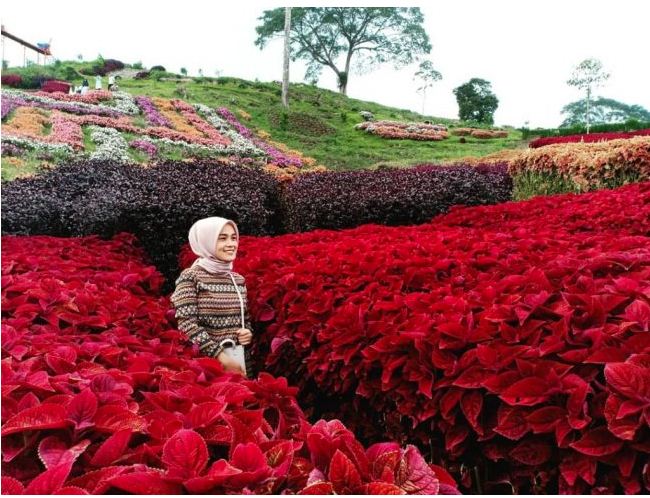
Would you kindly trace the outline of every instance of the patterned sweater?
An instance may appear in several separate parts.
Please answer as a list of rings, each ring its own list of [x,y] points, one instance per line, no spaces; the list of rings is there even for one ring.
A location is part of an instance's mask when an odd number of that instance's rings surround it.
[[[186,333],[190,340],[198,345],[201,352],[212,357],[218,356],[222,349],[218,344],[225,339],[232,339],[238,344],[236,330],[242,328],[241,317],[240,301],[232,281],[228,275],[218,275],[212,274],[199,266],[186,268],[180,275],[176,282],[176,287],[171,296],[171,301],[176,311],[177,322],[180,330]],[[231,272],[242,296],[245,313],[245,327],[252,331],[247,304],[247,293],[244,276]],[[246,370],[250,375],[251,369],[248,347],[246,347]]]

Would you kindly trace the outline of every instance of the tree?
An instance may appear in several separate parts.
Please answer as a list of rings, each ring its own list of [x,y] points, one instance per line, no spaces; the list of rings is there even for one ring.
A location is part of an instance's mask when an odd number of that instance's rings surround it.
[[[430,60],[426,60],[420,63],[418,71],[414,75],[414,79],[419,79],[421,84],[417,91],[418,93],[422,93],[422,114],[425,115],[425,108],[426,90],[432,87],[434,82],[441,80],[442,76],[440,72],[434,69],[433,64]]]
[[[187,69],[185,67],[181,67],[183,68],[180,68],[180,72],[183,76],[187,76]]]
[[[584,60],[575,67],[571,77],[567,82],[568,85],[577,87],[578,89],[586,91],[586,108],[585,117],[587,132],[589,134],[590,122],[590,104],[592,89],[598,87],[602,86],[605,81],[609,78],[610,74],[603,71],[602,63],[596,59],[591,58]]]
[[[562,109],[562,114],[567,115],[560,127],[567,127],[585,124],[588,117],[590,123],[595,124],[623,123],[629,120],[635,120],[643,122],[650,122],[650,112],[639,105],[628,105],[613,99],[600,97],[592,101],[587,111],[587,104],[584,99],[568,104]]]
[[[453,92],[456,97],[459,108],[459,118],[462,120],[473,120],[480,123],[493,124],[493,116],[498,106],[499,100],[492,91],[490,82],[479,78],[472,78],[470,81],[454,89]]]
[[[285,16],[284,39],[283,69],[282,96],[282,103],[285,108],[288,108],[289,67],[290,55],[290,39],[291,17],[291,7],[285,7]]]
[[[431,52],[431,45],[423,26],[423,16],[419,8],[347,8],[343,7],[321,8],[302,8],[292,8],[290,45],[292,54],[291,60],[304,59],[308,65],[305,80],[317,81],[323,67],[329,67],[337,76],[339,92],[346,94],[353,57],[356,72],[367,71],[382,63],[391,62],[398,68],[418,60],[419,56]],[[284,7],[265,11],[259,19],[262,23],[255,28],[258,35],[255,44],[263,49],[268,42],[284,31]]]

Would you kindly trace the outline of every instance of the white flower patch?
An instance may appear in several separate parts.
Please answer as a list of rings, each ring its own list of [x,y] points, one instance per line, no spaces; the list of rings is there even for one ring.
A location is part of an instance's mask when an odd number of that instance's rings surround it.
[[[220,117],[217,112],[209,107],[202,104],[194,104],[194,108],[199,112],[203,113],[207,121],[215,127],[218,131],[231,140],[231,144],[224,150],[225,154],[235,155],[249,157],[266,157],[267,155],[264,151],[254,145],[251,141],[234,130],[230,127],[229,123]]]
[[[41,153],[60,153],[73,154],[73,150],[71,146],[67,144],[43,142],[22,137],[10,136],[3,135],[2,138],[2,143],[12,144],[18,146]]]
[[[127,152],[129,145],[118,130],[113,128],[94,126],[90,126],[91,136],[92,140],[97,144],[97,149],[90,154],[90,160],[103,160],[124,163],[132,162]]]
[[[114,109],[125,113],[131,115],[136,115],[140,114],[140,110],[135,101],[134,97],[130,93],[123,91],[113,91],[113,96],[115,103]]]

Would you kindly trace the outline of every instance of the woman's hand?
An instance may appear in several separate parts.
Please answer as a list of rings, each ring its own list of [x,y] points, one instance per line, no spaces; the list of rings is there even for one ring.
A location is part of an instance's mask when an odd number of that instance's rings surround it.
[[[234,360],[225,352],[221,352],[217,357],[217,358],[222,365],[225,371],[231,373],[237,373],[245,376],[245,372],[242,369],[238,362]]]
[[[252,341],[252,337],[253,337],[252,333],[249,329],[243,328],[237,330],[237,337],[239,344],[244,345],[244,346],[249,345]]]

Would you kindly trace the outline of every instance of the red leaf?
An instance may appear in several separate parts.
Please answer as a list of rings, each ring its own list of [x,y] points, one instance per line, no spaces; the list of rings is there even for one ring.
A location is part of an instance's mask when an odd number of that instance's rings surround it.
[[[109,482],[111,486],[115,487],[124,491],[135,494],[156,494],[160,495],[167,494],[181,494],[182,489],[179,484],[168,482],[163,479],[160,471],[147,471],[135,472],[127,474],[122,474],[112,478]]]
[[[465,393],[461,399],[460,407],[463,413],[470,424],[476,430],[478,423],[478,417],[481,411],[483,404],[483,395],[478,389]]]
[[[439,481],[434,472],[426,463],[417,448],[411,445],[408,445],[400,463],[399,469],[395,483],[408,494],[423,494],[434,495],[438,493],[439,487]]]
[[[381,482],[374,482],[367,484],[364,488],[364,494],[371,495],[402,495],[407,493],[404,490],[397,486],[393,484]]]
[[[23,411],[10,418],[3,426],[1,432],[2,436],[28,430],[33,430],[59,428],[67,427],[68,423],[65,418],[65,410],[62,406],[54,404],[45,404],[36,406]]]
[[[332,484],[328,482],[316,482],[302,489],[298,494],[301,495],[330,495],[335,494]]]
[[[647,302],[637,299],[626,307],[623,317],[628,321],[637,323],[643,332],[650,332],[650,306]]]
[[[88,472],[78,477],[72,479],[67,483],[69,485],[85,489],[92,494],[104,494],[110,486],[109,481],[112,478],[124,472],[129,467],[123,466],[116,466],[114,467],[106,467],[99,470]]]
[[[506,405],[499,406],[497,416],[498,420],[498,424],[494,429],[494,431],[512,440],[518,440],[530,430],[526,418],[527,413],[524,409],[516,407],[510,407]]]
[[[24,491],[24,487],[22,483],[16,479],[8,476],[2,476],[0,486],[2,489],[2,495],[22,495]]]
[[[539,465],[547,461],[551,455],[551,449],[547,443],[540,441],[525,439],[510,451],[509,455],[517,461],[526,465]]]
[[[82,391],[71,400],[67,407],[67,419],[73,421],[77,430],[92,426],[93,424],[92,420],[97,411],[97,404],[98,406],[96,395],[88,388]]]
[[[180,430],[165,443],[162,454],[162,461],[168,466],[168,476],[177,478],[188,479],[201,475],[208,462],[208,452],[206,444],[204,440],[199,434],[192,430]]]
[[[57,495],[88,495],[89,493],[84,489],[79,487],[71,486],[68,486],[61,488],[52,494]]]
[[[285,477],[288,473],[293,461],[294,451],[294,445],[292,441],[282,441],[272,447],[265,452],[265,456],[267,460],[268,465],[273,468],[273,477]]]
[[[204,402],[193,407],[188,416],[188,419],[191,425],[191,428],[195,429],[208,426],[209,425],[219,418],[226,408],[226,403],[220,402]]]
[[[355,488],[361,484],[361,478],[357,469],[350,459],[343,453],[337,449],[331,461],[328,478],[332,483],[337,494],[350,494]]]
[[[516,382],[500,394],[501,399],[510,405],[527,406],[538,404],[545,401],[549,395],[547,383],[537,377],[528,377]]]
[[[65,442],[56,436],[48,436],[41,441],[38,447],[38,456],[47,469],[66,463],[73,463],[85,450],[91,443],[90,439],[85,439],[73,447],[69,448]]]
[[[106,405],[99,408],[94,418],[94,422],[97,430],[114,433],[126,429],[130,429],[134,432],[144,432],[146,428],[146,423],[143,418],[122,407],[114,405]]]
[[[596,464],[596,459],[573,452],[565,457],[560,464],[560,471],[563,477],[570,486],[574,486],[578,477],[580,477],[587,483],[591,485],[595,484]]]
[[[650,403],[650,368],[644,368],[631,363],[610,363],[605,366],[605,377],[609,386],[614,390],[623,396],[634,399],[639,399]]]
[[[553,432],[555,427],[566,415],[566,410],[562,408],[554,406],[550,406],[541,408],[533,412],[525,417],[527,422],[535,435],[539,433]]]
[[[68,476],[72,466],[72,462],[67,462],[47,470],[35,477],[26,488],[24,494],[32,494],[39,495],[52,494],[62,487]]]
[[[583,434],[579,440],[569,445],[571,447],[583,454],[590,456],[602,456],[614,453],[622,447],[624,442],[614,436],[604,427],[598,427]]]
[[[214,487],[224,485],[230,477],[235,476],[242,473],[242,471],[230,465],[227,461],[221,459],[211,465],[206,475],[187,480],[183,483],[185,488],[192,493],[203,494],[213,489]]]
[[[91,466],[98,467],[103,467],[113,465],[119,458],[124,456],[125,451],[128,446],[132,433],[131,429],[124,429],[113,434],[103,443],[95,453],[90,463]]]

